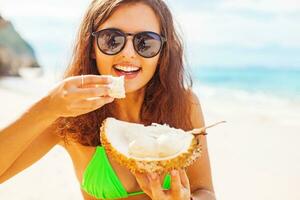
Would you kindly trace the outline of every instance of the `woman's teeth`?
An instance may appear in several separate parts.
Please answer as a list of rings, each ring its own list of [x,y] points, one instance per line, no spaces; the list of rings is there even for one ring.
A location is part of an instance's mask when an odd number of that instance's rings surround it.
[[[115,65],[114,68],[120,71],[127,72],[136,72],[140,70],[140,68],[139,67],[131,66],[125,66]]]

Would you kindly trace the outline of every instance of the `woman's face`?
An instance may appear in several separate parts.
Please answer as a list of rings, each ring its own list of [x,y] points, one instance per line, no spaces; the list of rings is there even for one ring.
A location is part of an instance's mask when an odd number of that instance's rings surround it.
[[[134,92],[142,88],[147,84],[154,74],[158,63],[159,54],[151,58],[145,58],[139,55],[134,49],[131,36],[127,36],[127,43],[122,51],[115,55],[108,55],[104,54],[97,48],[97,44],[95,40],[93,45],[94,51],[94,56],[96,60],[98,70],[101,75],[109,75],[118,76],[125,75],[125,87],[126,93]],[[141,3],[136,3],[122,6],[115,11],[97,30],[97,31],[109,28],[116,28],[121,30],[126,33],[136,33],[144,31],[151,31],[160,34],[160,26],[159,21],[154,12],[149,6]],[[136,72],[125,73],[121,70],[132,71],[136,69],[140,69]]]

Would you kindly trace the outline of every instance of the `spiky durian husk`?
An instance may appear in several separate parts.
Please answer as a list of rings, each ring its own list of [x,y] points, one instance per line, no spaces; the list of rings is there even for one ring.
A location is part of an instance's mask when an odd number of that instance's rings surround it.
[[[107,139],[105,129],[106,131],[105,124],[105,120],[104,120],[100,130],[100,138],[102,146],[105,148],[107,154],[111,155],[113,159],[117,161],[120,164],[128,168],[131,172],[135,172],[146,173],[151,172],[162,173],[171,171],[173,169],[178,169],[185,168],[189,166],[196,160],[201,156],[202,151],[202,147],[198,139],[200,138],[194,137],[190,146],[187,151],[171,159],[161,160],[137,160],[133,158],[130,158],[115,149]]]

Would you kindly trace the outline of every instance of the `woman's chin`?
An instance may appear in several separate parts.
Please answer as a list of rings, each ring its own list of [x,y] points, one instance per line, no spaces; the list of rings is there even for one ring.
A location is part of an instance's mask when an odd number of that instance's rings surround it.
[[[125,83],[125,91],[126,95],[132,93],[140,92],[144,90],[145,88],[145,86],[141,86],[134,84],[135,85]]]

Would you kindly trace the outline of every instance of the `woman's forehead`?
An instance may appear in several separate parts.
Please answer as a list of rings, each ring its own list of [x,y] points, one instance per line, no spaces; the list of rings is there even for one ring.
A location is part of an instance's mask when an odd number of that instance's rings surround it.
[[[160,23],[158,18],[152,8],[147,5],[140,3],[137,3],[133,4],[123,5],[117,9],[115,11],[104,23],[97,28],[97,30],[99,30],[107,28],[117,28],[122,30],[126,32],[130,32],[151,31],[160,33]]]

